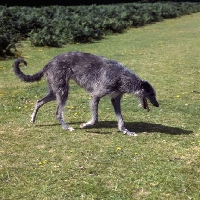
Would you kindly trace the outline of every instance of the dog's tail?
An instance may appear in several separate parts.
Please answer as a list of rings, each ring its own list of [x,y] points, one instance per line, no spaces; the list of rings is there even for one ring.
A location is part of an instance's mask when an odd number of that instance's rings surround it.
[[[25,75],[20,69],[19,64],[21,63],[25,63],[23,64],[27,65],[27,62],[22,58],[18,58],[15,62],[13,66],[14,73],[15,73],[17,77],[18,77],[25,82],[31,82],[40,81],[41,79],[44,75],[43,70],[42,70],[39,72],[33,75]]]

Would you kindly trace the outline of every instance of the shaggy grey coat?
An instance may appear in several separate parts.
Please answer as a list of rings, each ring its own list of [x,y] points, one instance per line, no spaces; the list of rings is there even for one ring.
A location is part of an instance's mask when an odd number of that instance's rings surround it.
[[[98,120],[98,105],[100,98],[106,95],[109,95],[117,118],[119,130],[126,134],[136,136],[136,133],[128,131],[125,127],[121,112],[120,101],[124,93],[131,93],[138,97],[143,108],[149,110],[147,99],[155,106],[158,107],[159,105],[156,99],[156,93],[152,86],[146,81],[142,80],[134,73],[117,61],[107,59],[103,57],[81,52],[71,52],[62,54],[55,57],[39,72],[33,75],[26,75],[20,70],[19,65],[21,63],[27,64],[25,60],[21,58],[17,59],[14,64],[14,72],[22,81],[29,82],[40,81],[43,76],[45,76],[48,84],[49,92],[43,99],[37,101],[31,117],[31,122],[34,123],[38,109],[46,103],[56,99],[58,105],[57,109],[56,116],[63,129],[72,131],[74,129],[70,127],[64,122],[63,115],[63,110],[68,97],[69,87],[69,79],[71,78],[80,86],[90,93],[91,97],[91,101],[92,119],[80,126],[82,128],[94,125]]]

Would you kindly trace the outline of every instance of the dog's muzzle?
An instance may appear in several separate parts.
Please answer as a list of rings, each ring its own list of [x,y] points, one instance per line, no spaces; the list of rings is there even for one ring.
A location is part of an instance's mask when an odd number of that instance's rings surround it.
[[[157,102],[156,98],[151,98],[149,99],[153,106],[158,107],[159,107],[159,103]]]
[[[142,100],[142,107],[148,111],[149,112],[150,111],[147,100],[148,99],[144,98]],[[159,107],[159,104],[156,99],[149,99],[153,106],[158,107]]]
[[[153,106],[158,107],[159,107],[159,103],[157,102],[153,104]]]

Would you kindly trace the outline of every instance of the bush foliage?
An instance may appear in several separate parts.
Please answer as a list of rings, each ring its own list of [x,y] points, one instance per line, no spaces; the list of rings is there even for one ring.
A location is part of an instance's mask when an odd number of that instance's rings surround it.
[[[168,2],[156,3],[133,3],[109,5],[74,6],[49,6],[37,8],[35,7],[22,7],[16,6],[12,7],[0,6],[0,55],[6,54],[7,55],[11,54],[11,48],[15,48],[15,43],[22,39],[29,38],[33,46],[50,46],[59,47],[70,42],[88,42],[94,39],[99,39],[108,32],[121,33],[126,29],[130,27],[137,27],[156,22],[161,21],[164,19],[178,17],[200,11],[200,4],[188,2],[182,3]]]

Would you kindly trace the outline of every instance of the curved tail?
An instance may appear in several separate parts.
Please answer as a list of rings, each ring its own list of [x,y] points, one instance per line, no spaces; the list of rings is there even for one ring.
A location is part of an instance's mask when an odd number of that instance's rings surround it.
[[[15,62],[13,66],[14,73],[15,73],[17,77],[18,77],[25,82],[31,82],[40,81],[44,74],[43,75],[43,70],[42,70],[39,72],[33,75],[25,75],[20,69],[19,64],[21,63],[25,63],[23,64],[27,65],[27,62],[22,58],[18,58]]]

